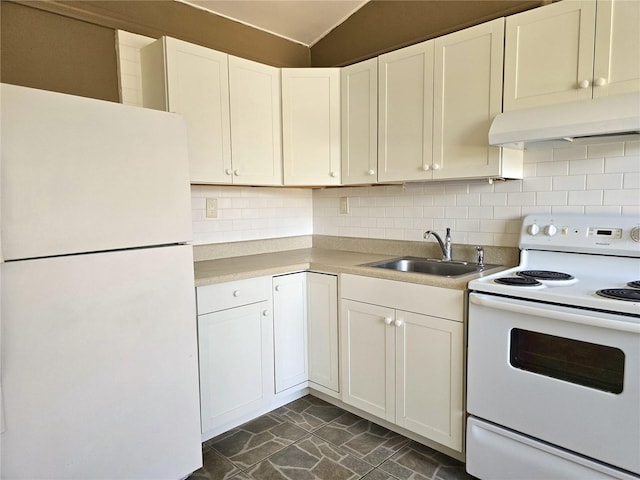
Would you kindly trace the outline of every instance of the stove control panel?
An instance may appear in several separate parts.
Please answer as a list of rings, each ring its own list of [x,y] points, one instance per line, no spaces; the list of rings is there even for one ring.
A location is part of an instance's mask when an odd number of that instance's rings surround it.
[[[520,249],[526,249],[559,251],[640,257],[640,218],[636,216],[564,215],[541,214],[539,215],[527,215],[523,220],[520,238]]]

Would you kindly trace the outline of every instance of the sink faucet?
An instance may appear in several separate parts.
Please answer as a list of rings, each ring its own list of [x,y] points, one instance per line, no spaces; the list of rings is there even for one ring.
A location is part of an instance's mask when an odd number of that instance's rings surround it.
[[[442,261],[451,261],[451,248],[452,244],[450,232],[451,228],[446,228],[445,242],[443,242],[440,236],[436,232],[431,230],[427,230],[423,235],[424,239],[428,239],[432,234],[438,242],[443,254]]]

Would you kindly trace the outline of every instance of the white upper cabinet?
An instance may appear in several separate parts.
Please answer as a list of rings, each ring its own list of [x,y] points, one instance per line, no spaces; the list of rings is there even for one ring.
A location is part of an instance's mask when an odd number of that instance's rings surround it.
[[[341,140],[342,150],[341,158],[342,170],[342,185],[377,183],[377,110],[378,92],[377,85],[378,77],[377,68],[378,60],[374,58],[341,69],[341,124],[342,136]]]
[[[234,57],[211,49],[167,37],[163,37],[141,50],[143,106],[179,113],[186,119],[188,134],[191,183],[211,184],[282,185],[280,101],[280,84],[279,69]]]
[[[232,167],[231,159],[228,71],[228,55],[210,49],[167,37],[163,37],[141,50],[142,81],[143,89],[143,106],[178,113],[184,117],[187,124],[189,149],[190,177],[191,183],[231,183],[231,178],[225,172]]]
[[[282,178],[280,69],[229,55],[230,120],[231,126],[231,146],[234,184],[267,185],[282,185]]]
[[[640,49],[638,35],[640,24],[640,2],[621,0],[566,0],[508,17],[506,23],[506,35],[504,103],[504,111],[589,99],[599,96],[632,91],[640,89]]]
[[[433,69],[434,41],[428,41],[378,56],[379,93],[378,140],[378,180],[381,182],[431,179],[432,148],[433,88]]]
[[[488,145],[487,137],[491,122],[502,109],[502,85],[504,30],[504,18],[495,20],[435,39],[433,151],[432,179],[499,177],[520,178],[522,174],[522,159],[521,154]]]
[[[281,70],[282,76],[282,109],[284,185],[340,185],[340,68],[286,68]]]
[[[604,0],[599,0],[597,4],[595,57],[593,81],[594,81],[593,96],[597,97],[631,92],[640,90],[640,1]]]

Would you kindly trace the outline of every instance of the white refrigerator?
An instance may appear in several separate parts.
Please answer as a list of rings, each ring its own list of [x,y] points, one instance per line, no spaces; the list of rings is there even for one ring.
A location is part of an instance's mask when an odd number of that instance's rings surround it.
[[[1,84],[1,240],[3,259],[1,274],[1,351],[2,433],[0,439],[1,479],[181,479],[202,465],[200,433],[196,318],[191,239],[191,214],[185,122],[177,115],[73,96]]]

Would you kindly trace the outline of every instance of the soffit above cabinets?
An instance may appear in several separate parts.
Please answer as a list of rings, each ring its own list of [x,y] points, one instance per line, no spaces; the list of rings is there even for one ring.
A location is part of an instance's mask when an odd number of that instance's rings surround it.
[[[183,3],[189,4],[242,23],[268,32],[309,47],[313,45],[367,3],[368,0],[223,0],[177,0]]]

